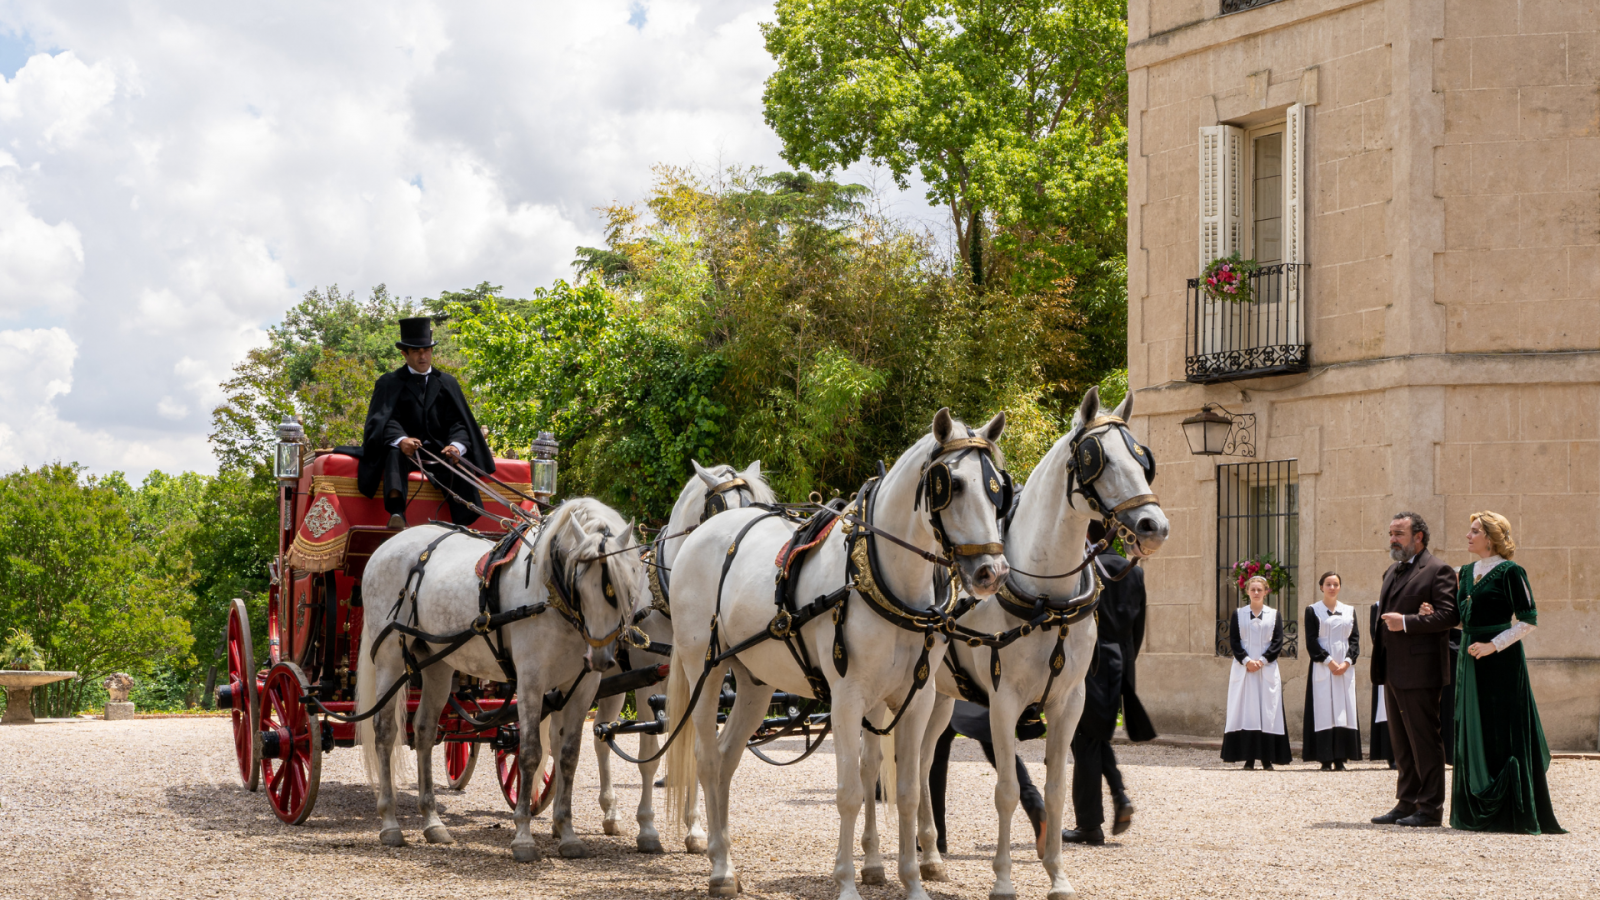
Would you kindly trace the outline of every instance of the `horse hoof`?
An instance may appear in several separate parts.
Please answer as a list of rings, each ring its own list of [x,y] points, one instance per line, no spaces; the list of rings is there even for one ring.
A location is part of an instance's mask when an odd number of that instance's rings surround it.
[[[650,854],[659,854],[663,852],[662,845],[658,837],[641,835],[637,839],[637,848],[639,852]]]
[[[564,843],[559,846],[560,855],[564,858],[572,859],[585,857],[587,855],[586,846],[582,841],[573,841],[572,842]]]
[[[602,823],[602,829],[604,834],[610,836],[615,836],[620,834],[620,827],[617,820],[606,819]]]
[[[380,842],[383,846],[392,847],[397,847],[404,846],[405,842],[402,830],[396,828],[380,830]]]
[[[990,900],[1016,900],[1017,895],[1014,889],[1008,892],[991,891],[988,896]]]
[[[441,824],[430,826],[424,830],[424,837],[429,843],[438,844],[454,844],[455,840],[446,826]]]
[[[734,897],[743,891],[737,875],[718,878],[712,878],[710,884],[710,896],[715,897]]]
[[[1053,890],[1048,893],[1047,900],[1075,900],[1078,896],[1074,890]]]
[[[693,854],[704,855],[707,851],[707,837],[691,834],[685,838],[685,844],[686,852]]]
[[[518,862],[533,862],[538,861],[541,857],[540,851],[534,843],[530,842],[525,844],[512,844],[512,850],[513,858]]]
[[[923,881],[936,882],[946,882],[949,880],[946,867],[944,863],[941,862],[937,863],[923,863],[920,867],[920,876]]]
[[[861,873],[861,884],[866,885],[882,885],[887,883],[884,869],[882,866],[864,867]]]

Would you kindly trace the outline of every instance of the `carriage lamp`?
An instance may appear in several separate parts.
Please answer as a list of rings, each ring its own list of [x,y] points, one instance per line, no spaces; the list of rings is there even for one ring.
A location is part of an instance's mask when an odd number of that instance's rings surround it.
[[[1206,403],[1200,412],[1183,420],[1181,424],[1192,454],[1209,456],[1226,455],[1254,457],[1253,432],[1255,417],[1253,413],[1235,414],[1213,403]]]
[[[304,430],[300,423],[291,415],[286,415],[277,430],[278,441],[274,463],[274,473],[278,479],[288,481],[298,480],[301,474],[301,445],[304,440]]]
[[[548,499],[556,492],[559,444],[551,432],[541,431],[530,446],[530,479],[532,492],[543,499]]]

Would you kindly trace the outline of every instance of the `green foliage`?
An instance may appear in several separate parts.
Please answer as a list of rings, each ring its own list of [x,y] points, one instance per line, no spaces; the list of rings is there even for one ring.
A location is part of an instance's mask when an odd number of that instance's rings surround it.
[[[397,318],[419,314],[411,301],[392,298],[380,284],[363,303],[334,285],[325,290],[313,289],[285,315],[283,322],[269,329],[267,346],[251,350],[223,386],[225,401],[213,411],[212,443],[222,468],[249,469],[268,458],[276,441],[276,428],[286,414],[300,415],[309,443],[319,448],[360,442],[371,385],[381,373],[400,364],[402,357],[393,345],[398,335]],[[442,364],[449,354],[448,345],[435,349],[435,362]]]
[[[51,464],[36,470],[22,469],[0,479],[0,630],[25,629],[34,637],[50,669],[78,671],[79,678],[46,688],[44,705],[52,715],[71,715],[79,708],[85,686],[114,671],[143,672],[164,659],[186,660],[192,639],[185,617],[190,601],[188,574],[171,551],[153,550],[149,542],[140,540],[122,494],[127,487],[120,478],[101,480],[87,475],[76,465]]]
[[[1112,409],[1119,405],[1127,395],[1129,389],[1127,368],[1113,370],[1098,384],[1100,401],[1102,408]]]
[[[665,518],[694,456],[707,456],[726,408],[711,398],[723,371],[718,356],[695,353],[673,340],[661,327],[639,316],[631,303],[606,292],[598,279],[579,287],[562,282],[527,299],[478,305],[454,304],[447,307],[456,345],[478,397],[475,414],[500,452],[527,447],[540,430],[551,430],[563,444],[563,494],[594,494],[623,509],[654,519]]]
[[[0,669],[41,671],[45,669],[45,659],[29,632],[20,628],[12,628],[6,636],[4,643],[0,645]]]

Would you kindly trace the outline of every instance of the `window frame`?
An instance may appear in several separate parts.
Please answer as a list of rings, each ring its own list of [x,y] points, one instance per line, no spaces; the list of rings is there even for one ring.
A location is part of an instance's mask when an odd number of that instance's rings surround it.
[[[1234,582],[1231,568],[1234,563],[1263,553],[1263,548],[1255,546],[1261,526],[1268,525],[1273,533],[1266,552],[1271,552],[1290,573],[1290,583],[1285,589],[1269,594],[1265,602],[1283,617],[1284,640],[1280,656],[1297,659],[1301,604],[1299,575],[1301,543],[1299,524],[1301,487],[1296,457],[1286,459],[1218,465],[1215,474],[1217,486],[1215,567],[1217,594],[1215,636],[1217,657],[1232,656],[1229,640],[1229,619],[1247,601]],[[1262,513],[1257,509],[1255,489],[1272,488],[1281,508]]]

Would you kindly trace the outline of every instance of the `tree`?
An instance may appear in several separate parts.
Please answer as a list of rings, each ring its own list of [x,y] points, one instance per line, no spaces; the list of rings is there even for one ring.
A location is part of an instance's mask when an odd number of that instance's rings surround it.
[[[283,322],[269,329],[267,346],[251,350],[223,386],[225,401],[213,411],[212,443],[221,467],[249,469],[270,455],[277,427],[285,415],[300,415],[309,443],[320,448],[360,442],[370,390],[378,375],[399,364],[400,356],[394,345],[397,319],[419,314],[409,299],[393,299],[380,284],[364,302],[334,286],[308,291],[300,303],[286,313]],[[436,361],[448,356],[447,347],[436,351]]]
[[[75,715],[87,687],[114,671],[146,672],[157,663],[186,657],[193,639],[184,616],[191,600],[187,570],[172,555],[165,558],[140,541],[123,494],[127,487],[120,477],[102,480],[87,475],[80,466],[57,463],[0,476],[0,634],[19,627],[33,635],[50,668],[78,671],[78,678],[43,691],[50,715]]]
[[[866,158],[888,168],[903,189],[914,169],[928,186],[928,200],[948,207],[961,252],[975,284],[985,283],[983,223],[990,216],[1000,227],[1067,228],[1074,234],[1116,232],[1125,216],[1126,148],[1126,0],[991,2],[980,0],[778,0],[776,22],[762,25],[767,49],[779,64],[764,90],[765,117],[783,142],[786,161],[823,172]]]

